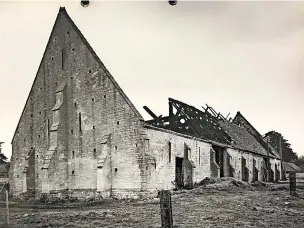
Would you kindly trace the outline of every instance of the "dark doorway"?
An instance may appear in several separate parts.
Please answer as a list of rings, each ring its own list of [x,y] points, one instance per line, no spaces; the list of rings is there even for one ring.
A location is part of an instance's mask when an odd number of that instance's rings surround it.
[[[269,162],[269,159],[265,157],[263,159],[265,166],[265,181],[267,182],[271,180],[271,170]]]
[[[35,191],[35,157],[35,149],[33,148],[31,148],[26,157],[26,160],[28,160],[28,165],[26,169],[26,180],[27,192],[31,192]]]
[[[252,182],[253,180],[253,182],[258,181],[258,170],[256,166],[256,161],[257,160],[253,159],[253,172],[252,170],[253,176]]]
[[[274,172],[270,167],[269,171],[270,177],[269,175],[269,180],[270,182],[274,182],[274,176],[275,176]]]
[[[267,181],[267,170],[266,163],[267,165],[266,160],[264,157],[261,163],[261,177],[262,177],[261,181]]]
[[[275,164],[275,175],[276,173],[275,181],[277,181],[277,183],[280,179],[280,169],[279,171],[278,166],[279,165]]]
[[[249,178],[249,174],[248,169],[246,166],[246,162],[247,163],[245,158],[243,156],[242,158],[241,164],[242,172],[242,181],[246,181],[247,182]]]
[[[220,168],[220,177],[224,177],[224,148],[213,145],[212,147],[215,152],[215,160],[218,165]]]
[[[175,180],[177,187],[183,187],[183,160],[185,159],[178,157],[176,157],[176,163],[175,176]]]

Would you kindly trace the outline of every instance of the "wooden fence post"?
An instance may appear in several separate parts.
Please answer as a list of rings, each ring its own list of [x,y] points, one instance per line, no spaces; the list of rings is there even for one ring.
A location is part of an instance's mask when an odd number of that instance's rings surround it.
[[[290,195],[295,196],[296,196],[296,173],[294,172],[290,172],[289,175],[290,191]]]
[[[7,189],[6,191],[6,217],[7,225],[9,225],[9,193]]]
[[[161,227],[164,228],[173,228],[172,208],[171,198],[171,194],[169,190],[162,190],[159,195],[160,199],[161,220]]]

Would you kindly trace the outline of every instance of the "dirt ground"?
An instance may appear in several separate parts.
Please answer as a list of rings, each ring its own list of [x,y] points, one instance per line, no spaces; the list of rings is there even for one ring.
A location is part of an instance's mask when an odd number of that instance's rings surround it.
[[[274,184],[263,186],[254,187],[247,185],[231,184],[231,181],[224,181],[220,183],[215,183],[190,190],[184,190],[173,192],[172,201],[174,227],[286,227],[290,228],[295,227],[299,228],[303,227],[304,221],[304,183],[298,183],[297,193],[298,197],[289,196],[288,183]],[[79,227],[83,228],[96,227],[107,227],[111,228],[124,227],[145,228],[160,227],[160,212],[159,199],[144,200],[129,201],[115,200],[109,201],[93,206],[85,206],[70,208],[37,209],[29,208],[34,206],[22,206],[11,205],[10,212],[10,227],[26,227],[30,228],[37,227]],[[5,217],[5,206],[2,202],[0,205],[0,227],[5,227],[4,223]]]

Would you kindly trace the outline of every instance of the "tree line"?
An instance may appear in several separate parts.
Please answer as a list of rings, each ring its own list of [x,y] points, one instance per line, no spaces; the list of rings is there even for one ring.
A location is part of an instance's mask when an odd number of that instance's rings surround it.
[[[270,131],[265,134],[266,139],[267,137],[268,139],[268,141],[271,146],[279,152],[280,152],[282,148],[282,160],[286,162],[291,162],[303,168],[304,168],[304,156],[300,156],[300,158],[295,151],[291,148],[291,144],[288,141],[281,133],[274,131]]]

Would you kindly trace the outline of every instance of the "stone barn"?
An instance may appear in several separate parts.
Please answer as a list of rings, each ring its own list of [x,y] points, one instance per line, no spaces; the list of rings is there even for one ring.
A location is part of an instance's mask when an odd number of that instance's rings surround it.
[[[97,197],[137,197],[152,194],[161,189],[188,188],[207,177],[219,177],[230,176],[246,181],[266,180],[268,171],[277,172],[275,168],[281,166],[280,156],[267,145],[261,136],[239,112],[233,120],[227,120],[219,114],[215,115],[212,108],[208,107],[203,111],[173,99],[169,98],[169,116],[157,117],[149,108],[144,107],[152,116],[151,120],[145,121],[101,61],[62,6],[59,11],[36,76],[12,140],[12,152],[10,173],[10,191],[13,196],[58,197],[92,198]]]
[[[281,159],[277,152],[269,148],[264,148],[254,136],[250,134],[246,127],[238,122],[242,116],[242,120],[247,121],[239,112],[233,120],[228,120],[208,106],[204,111],[202,111],[179,101],[169,98],[169,115],[164,117],[157,117],[149,108],[145,107],[154,119],[145,122],[146,133],[148,136],[147,142],[150,155],[157,158],[156,162],[160,167],[155,169],[155,174],[149,173],[148,178],[156,178],[153,183],[161,182],[157,188],[174,188],[174,183],[187,186],[189,184],[188,175],[185,170],[181,176],[179,170],[186,169],[186,166],[181,164],[186,161],[191,169],[191,179],[190,183],[198,182],[207,177],[233,177],[245,181],[275,181],[280,179],[280,174],[277,167],[281,167]],[[276,178],[271,179],[271,173],[277,173]],[[159,158],[159,151],[165,151],[161,154],[165,158]],[[172,161],[172,156],[175,160],[175,165]],[[181,184],[182,179],[187,181]],[[262,136],[260,136],[262,141],[264,142]],[[162,175],[166,172],[166,176]]]

